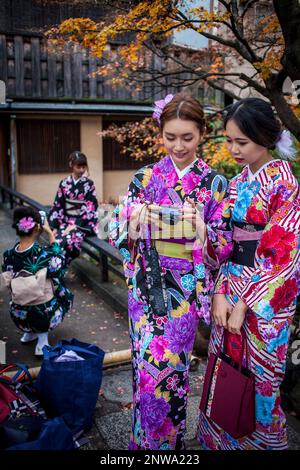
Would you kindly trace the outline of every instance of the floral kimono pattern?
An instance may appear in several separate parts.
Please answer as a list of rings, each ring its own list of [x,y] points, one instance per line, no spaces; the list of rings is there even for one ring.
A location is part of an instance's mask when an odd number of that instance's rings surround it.
[[[56,240],[64,251],[66,258],[67,265],[80,254],[82,244],[86,237],[97,233],[98,217],[97,209],[98,209],[95,186],[93,181],[84,176],[75,182],[71,175],[60,182],[59,187],[53,205],[50,210],[48,217],[51,228],[58,230]],[[69,224],[75,224],[76,228],[66,235],[62,234]]]
[[[247,166],[230,184],[230,199],[233,223],[259,224],[265,227],[255,251],[253,268],[228,261],[221,267],[215,288],[216,292],[224,293],[233,306],[241,298],[249,307],[242,327],[246,335],[249,353],[248,361],[250,368],[255,375],[256,387],[256,431],[242,439],[234,439],[201,413],[198,432],[200,443],[205,449],[242,450],[252,449],[269,450],[274,449],[281,450],[287,448],[286,420],[280,405],[281,400],[279,388],[284,376],[290,326],[296,307],[296,298],[300,290],[300,212],[299,187],[288,162],[274,159],[259,172],[251,183],[248,180],[248,170]],[[213,325],[209,349],[215,353],[219,346],[223,333],[223,328]],[[239,354],[241,343],[241,337],[237,335],[230,335],[228,354],[235,360]]]
[[[21,306],[11,302],[10,305],[10,315],[16,326],[24,332],[46,332],[55,328],[63,320],[64,316],[72,306],[73,298],[73,294],[65,286],[63,280],[65,269],[65,259],[61,249],[57,243],[53,243],[48,246],[40,246],[36,241],[31,248],[23,252],[16,251],[16,247],[6,251],[3,256],[3,260],[2,271],[11,271],[15,273],[25,270],[33,274],[43,268],[47,268],[47,275],[52,281],[54,292],[54,297],[46,303],[32,306]]]
[[[198,159],[186,175],[179,179],[170,157],[168,155],[158,163],[143,168],[135,174],[123,203],[118,206],[111,222],[111,243],[119,249],[123,257],[128,289],[128,308],[133,360],[133,398],[134,404],[132,430],[131,449],[184,449],[183,437],[186,429],[186,411],[189,388],[188,374],[191,355],[199,318],[209,320],[210,298],[214,286],[209,259],[216,266],[227,258],[231,249],[231,232],[228,224],[230,220],[228,206],[225,196],[227,185],[226,179],[209,168],[202,160]],[[128,221],[134,208],[147,201],[155,204],[183,206],[186,196],[202,204],[207,224],[209,258],[204,257],[202,247],[197,240],[192,239],[191,259],[186,258],[181,248],[187,241],[184,237],[177,240],[176,250],[180,249],[181,255],[159,254],[160,267],[167,301],[167,307],[165,315],[159,315],[153,311],[149,302],[145,272],[147,268],[147,245],[150,239],[137,239],[134,251],[130,245],[128,235]]]

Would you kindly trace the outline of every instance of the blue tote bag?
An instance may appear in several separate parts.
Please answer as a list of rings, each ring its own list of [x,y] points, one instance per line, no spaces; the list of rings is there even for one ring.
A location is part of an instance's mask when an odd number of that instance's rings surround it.
[[[73,432],[91,429],[93,421],[93,416],[102,381],[102,365],[105,352],[97,346],[72,339],[71,341],[63,340],[52,347],[46,346],[43,348],[44,356],[40,372],[37,378],[36,387],[43,405],[49,417],[63,417],[66,424]],[[84,360],[76,360],[65,362],[57,362],[54,360],[68,351],[73,351]]]

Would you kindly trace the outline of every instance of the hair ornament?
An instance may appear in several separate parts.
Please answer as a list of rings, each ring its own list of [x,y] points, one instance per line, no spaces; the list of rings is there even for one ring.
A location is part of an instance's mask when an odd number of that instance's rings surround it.
[[[286,130],[283,130],[280,135],[279,140],[276,142],[275,147],[279,154],[282,159],[289,160],[294,160],[296,156],[297,152],[293,144],[293,140],[290,131]]]
[[[165,106],[173,99],[174,95],[170,94],[168,94],[162,99],[154,102],[154,111],[152,115],[153,119],[156,120],[160,125],[160,117]]]
[[[28,233],[31,229],[35,227],[36,223],[33,219],[32,217],[23,217],[16,225],[18,228],[20,232]]]

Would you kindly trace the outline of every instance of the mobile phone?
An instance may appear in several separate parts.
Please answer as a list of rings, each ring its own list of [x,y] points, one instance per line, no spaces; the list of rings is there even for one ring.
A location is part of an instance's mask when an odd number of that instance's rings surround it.
[[[171,206],[160,206],[159,216],[160,216],[162,220],[166,223],[176,224],[178,221],[181,215],[181,210],[178,208]]]
[[[43,226],[45,224],[46,218],[46,212],[41,210],[39,212],[41,219],[41,225]]]

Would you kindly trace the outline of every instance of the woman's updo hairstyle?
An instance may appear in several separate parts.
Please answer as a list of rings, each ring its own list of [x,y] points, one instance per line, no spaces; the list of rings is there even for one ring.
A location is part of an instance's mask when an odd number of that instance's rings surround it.
[[[18,236],[27,236],[32,234],[35,228],[38,224],[41,225],[41,217],[39,211],[34,208],[26,206],[17,207],[14,211],[13,216],[13,222],[12,227],[15,229]]]
[[[69,166],[72,167],[75,165],[85,166],[88,167],[88,164],[86,155],[79,151],[74,151],[69,155],[68,160]]]
[[[224,123],[224,127],[226,130],[227,123],[232,119],[244,135],[257,144],[273,151],[277,142],[281,136],[282,128],[280,123],[276,118],[271,105],[266,101],[259,98],[245,98],[231,105],[225,117]]]
[[[169,103],[167,103],[162,111],[160,118],[160,129],[162,133],[165,124],[169,120],[180,118],[178,119],[194,121],[199,129],[201,135],[205,132],[206,126],[203,108],[198,100],[192,96],[190,92],[180,92],[175,95]]]

